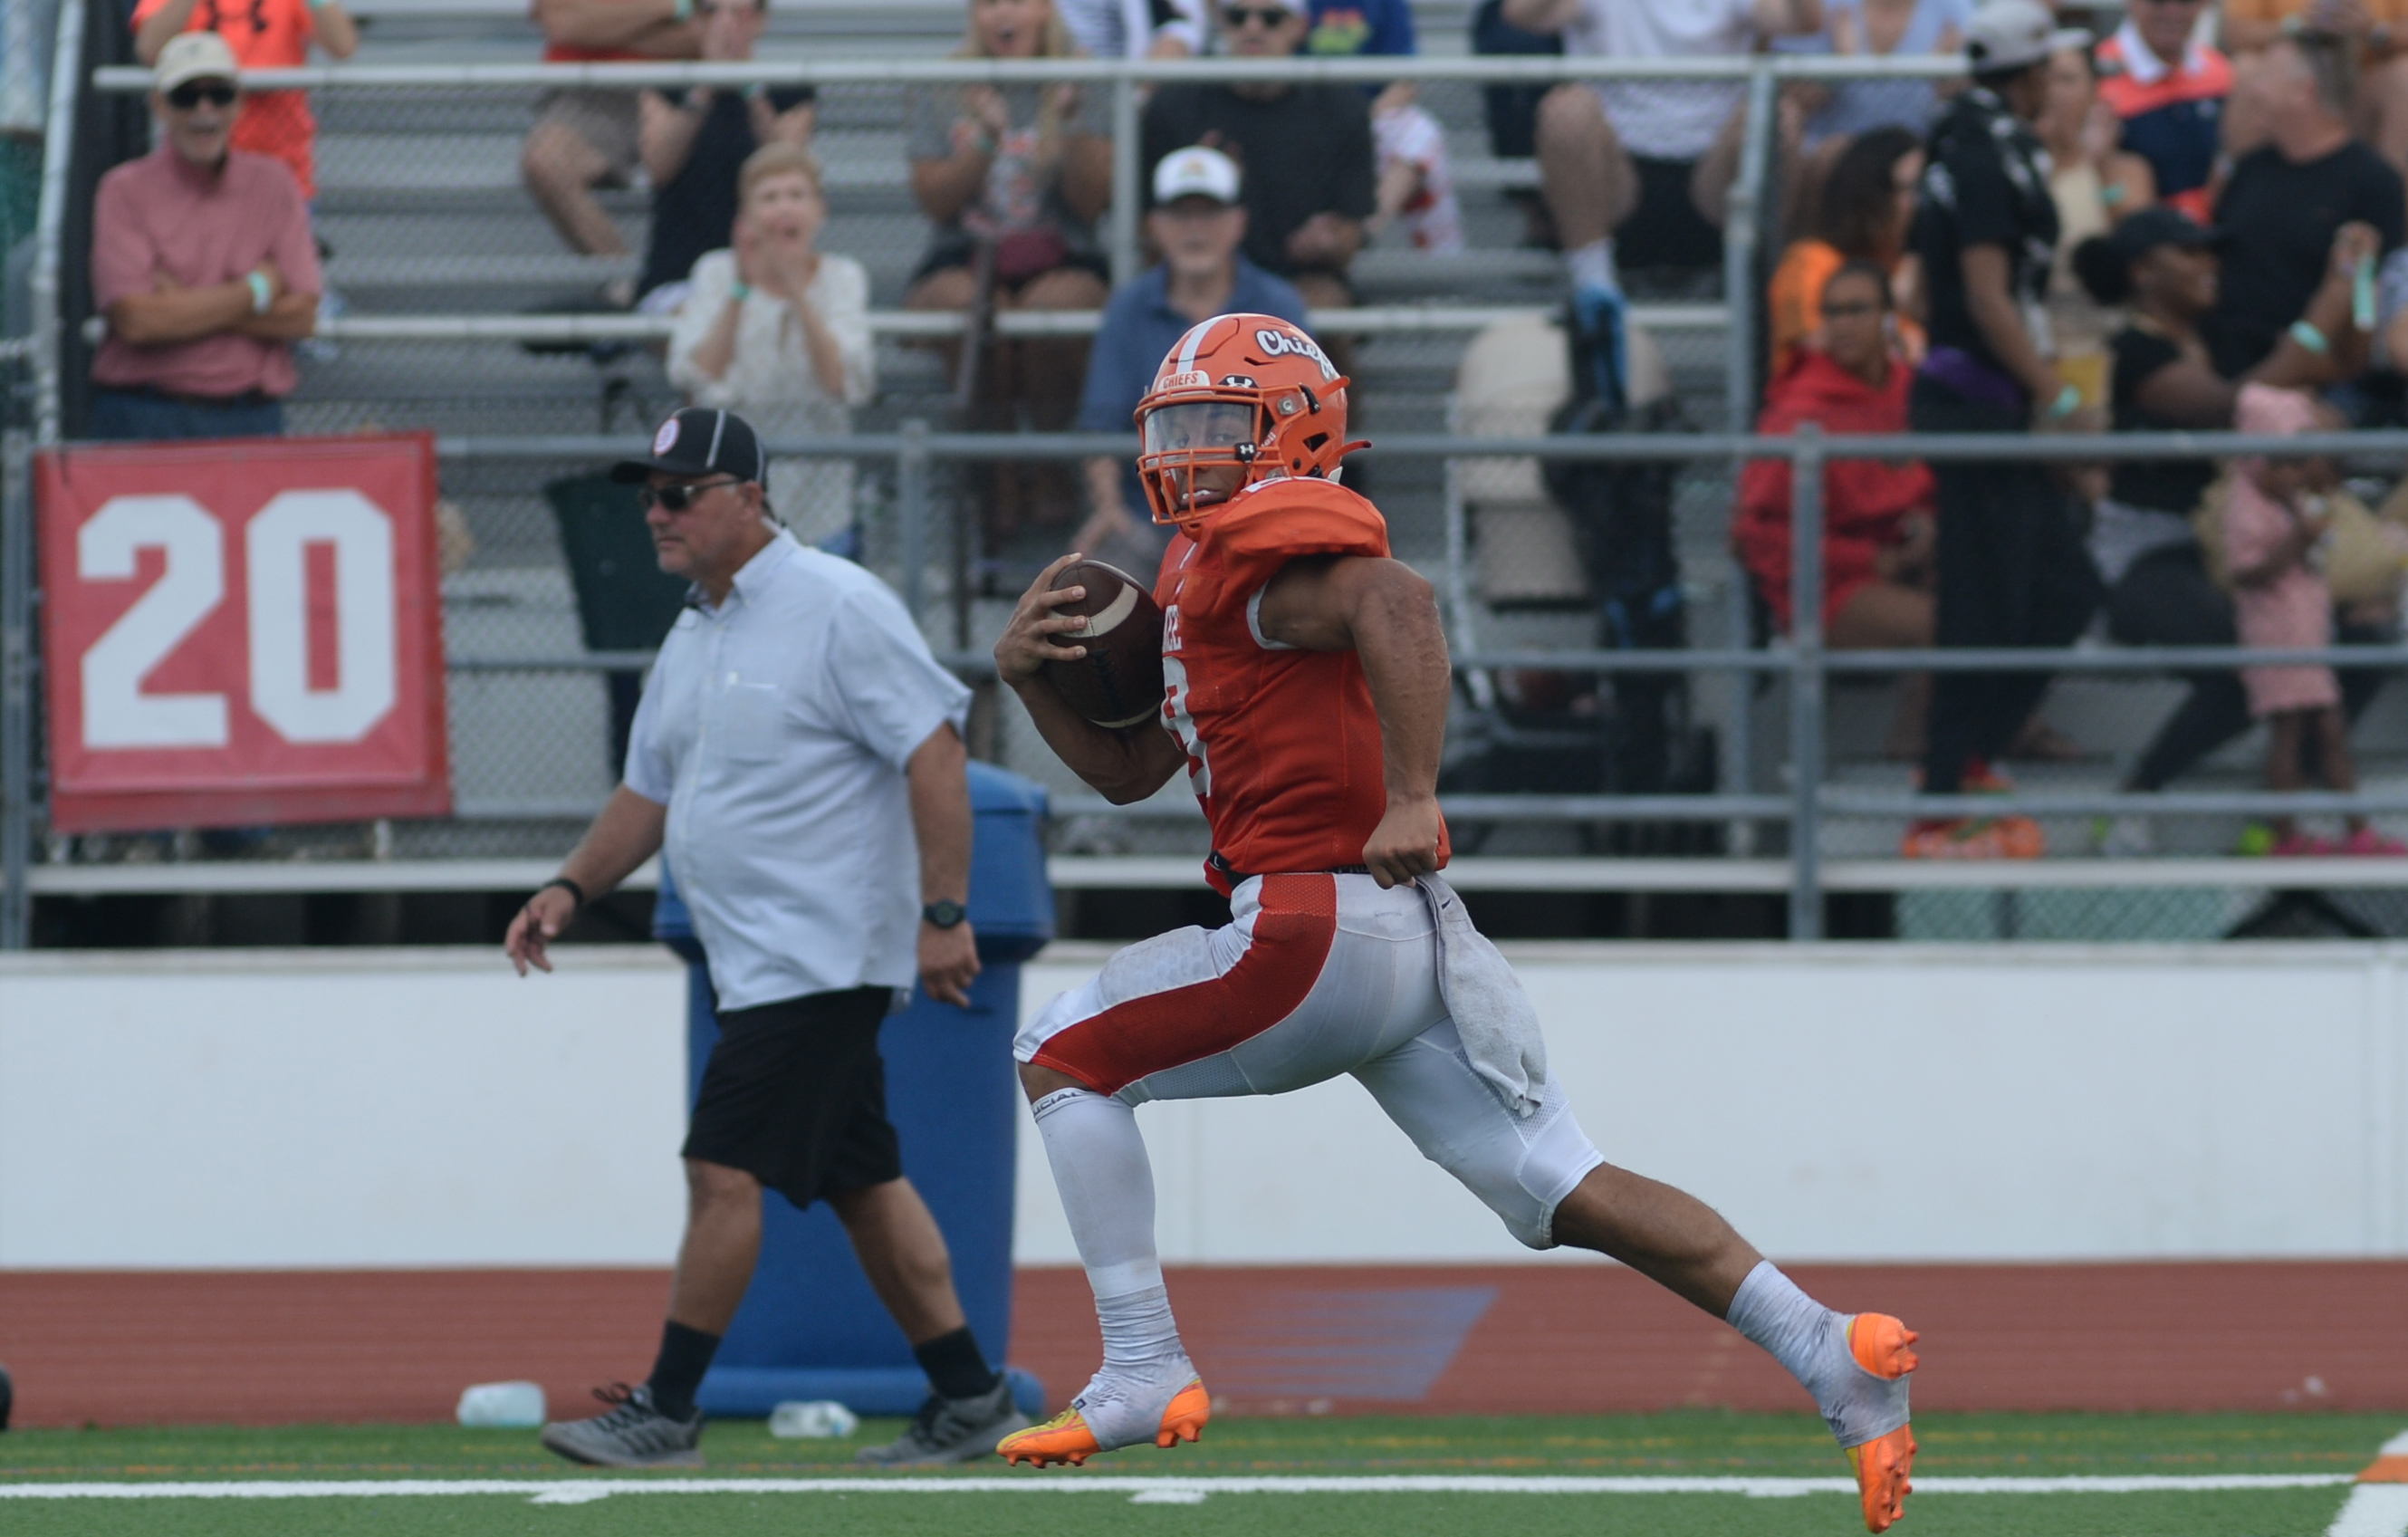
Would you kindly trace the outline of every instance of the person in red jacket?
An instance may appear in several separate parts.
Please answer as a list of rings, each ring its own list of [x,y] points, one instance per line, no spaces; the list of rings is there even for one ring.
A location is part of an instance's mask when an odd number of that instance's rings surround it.
[[[1928,647],[1933,636],[1934,600],[1930,588],[1933,478],[1924,464],[1842,458],[1827,465],[1824,501],[1824,640],[1834,649]],[[1832,276],[1820,297],[1825,347],[1802,352],[1799,366],[1770,387],[1756,430],[1762,435],[1787,435],[1809,420],[1828,433],[1904,433],[1911,372],[1894,352],[1891,296],[1886,274],[1870,262],[1853,262]],[[1753,461],[1742,474],[1733,536],[1734,550],[1784,634],[1792,625],[1792,474],[1785,458]]]

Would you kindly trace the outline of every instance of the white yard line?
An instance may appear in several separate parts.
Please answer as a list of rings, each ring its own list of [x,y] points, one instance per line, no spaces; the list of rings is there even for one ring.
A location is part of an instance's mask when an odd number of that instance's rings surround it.
[[[2380,1483],[2361,1485],[2356,1488],[2328,1530],[2328,1537],[2408,1537],[2408,1484]],[[2387,1458],[2408,1457],[2408,1432],[2402,1432],[2383,1444],[2379,1456]]]
[[[208,1500],[403,1497],[513,1496],[546,1504],[574,1504],[619,1495],[779,1494],[1115,1494],[1147,1502],[1184,1502],[1214,1495],[1381,1494],[1587,1495],[1633,1494],[1719,1494],[1768,1499],[1856,1492],[1848,1478],[1711,1476],[1485,1476],[1482,1475],[1127,1477],[1071,1473],[1063,1476],[584,1479],[565,1481],[484,1479],[323,1480],[233,1480],[219,1482],[78,1482],[0,1484],[0,1500]],[[1946,1495],[2201,1492],[2341,1487],[2353,1482],[2347,1473],[2020,1477],[1931,1476],[1915,1480],[1917,1497]],[[2408,1487],[2367,1486],[2359,1496],[2384,1489],[2408,1496]],[[2402,1537],[2397,1525],[2384,1529],[2384,1537]]]
[[[2408,1484],[2365,1484],[2357,1487],[2328,1531],[2328,1537],[2401,1537],[2408,1532]]]

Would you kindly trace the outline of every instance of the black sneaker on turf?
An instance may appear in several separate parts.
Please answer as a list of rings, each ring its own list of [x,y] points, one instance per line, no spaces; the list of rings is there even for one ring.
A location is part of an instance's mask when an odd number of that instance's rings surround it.
[[[1008,1380],[999,1377],[991,1392],[972,1398],[949,1400],[931,1393],[903,1434],[888,1445],[864,1448],[856,1454],[858,1462],[883,1467],[931,1466],[969,1462],[993,1454],[1000,1439],[1032,1424],[1014,1403]]]
[[[577,1463],[605,1467],[700,1467],[705,1464],[697,1447],[705,1418],[697,1408],[687,1420],[673,1419],[653,1406],[649,1387],[613,1384],[606,1388],[595,1388],[595,1397],[614,1407],[603,1415],[583,1420],[548,1423],[539,1436],[544,1447]]]

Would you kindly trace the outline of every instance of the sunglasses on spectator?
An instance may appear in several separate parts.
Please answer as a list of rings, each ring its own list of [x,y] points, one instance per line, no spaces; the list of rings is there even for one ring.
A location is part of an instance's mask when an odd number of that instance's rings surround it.
[[[638,506],[647,512],[656,506],[671,513],[681,513],[688,510],[702,493],[721,487],[744,483],[733,476],[716,480],[686,484],[674,484],[657,488],[647,486],[638,492]]]
[[[1881,312],[1883,306],[1873,301],[1856,301],[1852,302],[1825,302],[1820,305],[1820,313],[1827,318],[1845,318]]]
[[[1275,29],[1296,13],[1281,7],[1225,7],[1220,13],[1226,26],[1234,31],[1242,30],[1252,22],[1259,22],[1266,30]]]
[[[221,81],[188,81],[170,91],[165,97],[169,105],[178,110],[191,110],[204,101],[220,108],[231,106],[236,98],[237,89],[233,83]]]

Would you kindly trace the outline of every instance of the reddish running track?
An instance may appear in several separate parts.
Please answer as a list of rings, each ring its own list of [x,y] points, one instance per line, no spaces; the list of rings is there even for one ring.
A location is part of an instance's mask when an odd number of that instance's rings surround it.
[[[656,1270],[332,1272],[0,1272],[0,1357],[16,1375],[21,1425],[445,1420],[467,1383],[530,1377],[568,1415],[595,1383],[642,1376],[656,1341],[667,1278]],[[1803,1409],[1802,1395],[1774,1365],[1721,1326],[1618,1267],[1579,1266],[1191,1269],[1172,1272],[1173,1298],[1199,1369],[1243,1412],[1581,1413],[1717,1404],[1747,1409]],[[1896,1312],[1925,1335],[1918,1408],[2038,1410],[2408,1409],[2408,1262],[2199,1263],[2039,1266],[1796,1266],[1793,1275],[1833,1306]],[[1431,1299],[1429,1337],[1372,1353],[1328,1391],[1236,1389],[1265,1378],[1263,1339],[1351,1312],[1399,1318]],[[1092,1372],[1099,1352],[1084,1279],[1075,1270],[1021,1271],[1011,1356],[1064,1398]],[[1386,1396],[1349,1396],[1345,1384],[1387,1381]]]

